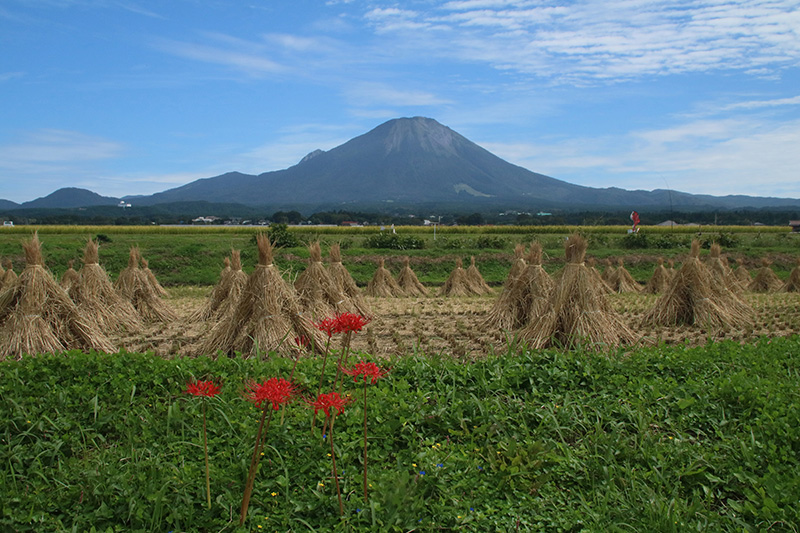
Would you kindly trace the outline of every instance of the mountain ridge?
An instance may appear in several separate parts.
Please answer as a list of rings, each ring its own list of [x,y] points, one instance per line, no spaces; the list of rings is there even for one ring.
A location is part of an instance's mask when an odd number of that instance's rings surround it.
[[[501,208],[529,210],[566,209],[674,208],[719,209],[779,207],[800,207],[799,199],[731,195],[725,196],[697,195],[671,190],[627,190],[615,187],[595,188],[572,184],[524,168],[506,161],[431,118],[412,117],[392,119],[328,151],[313,150],[292,167],[256,175],[233,171],[217,176],[199,179],[181,186],[147,196],[126,196],[122,198],[144,206],[180,202],[236,203],[251,206],[269,206],[277,210],[309,210],[406,207],[427,204],[461,206],[474,206],[475,210]],[[75,204],[86,201],[90,205],[109,205],[117,203],[117,199],[74,188],[65,188],[43,198],[17,205],[21,207],[84,207]]]

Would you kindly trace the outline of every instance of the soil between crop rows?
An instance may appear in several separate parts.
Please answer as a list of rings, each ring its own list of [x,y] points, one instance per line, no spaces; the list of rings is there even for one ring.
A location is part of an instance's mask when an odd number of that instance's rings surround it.
[[[500,291],[496,288],[496,294],[480,297],[367,298],[374,314],[370,323],[363,331],[353,337],[352,348],[380,357],[391,357],[418,353],[443,355],[469,359],[480,358],[492,353],[504,353],[514,340],[514,333],[484,328],[482,323]],[[641,346],[661,343],[694,346],[725,339],[748,342],[764,336],[777,337],[800,333],[800,293],[776,293],[772,294],[744,294],[743,299],[754,309],[753,326],[742,330],[726,329],[707,329],[700,325],[666,327],[642,325],[641,316],[656,302],[658,295],[614,294],[608,297],[614,308],[636,332]],[[151,325],[135,335],[112,338],[115,344],[130,351],[151,351],[163,357],[174,357],[196,352],[198,343],[211,324],[190,320],[191,314],[202,306],[211,288],[184,287],[171,290],[167,301],[179,315],[179,319],[167,325]],[[339,349],[338,338],[333,338],[331,349]]]

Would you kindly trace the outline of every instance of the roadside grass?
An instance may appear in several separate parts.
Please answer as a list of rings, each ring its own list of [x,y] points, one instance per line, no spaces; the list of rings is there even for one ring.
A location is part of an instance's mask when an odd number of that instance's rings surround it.
[[[293,361],[273,354],[257,359],[226,358],[164,359],[139,353],[43,355],[0,364],[0,529],[15,531],[416,531],[463,529],[473,531],[797,531],[800,526],[800,338],[793,336],[740,344],[728,341],[695,348],[662,346],[610,353],[527,351],[510,340],[506,350],[466,364],[442,355],[415,354],[377,362],[392,369],[388,377],[369,387],[369,427],[370,501],[364,503],[361,490],[363,406],[355,400],[336,421],[336,451],[345,503],[345,515],[339,518],[327,442],[310,436],[310,410],[301,402],[289,406],[282,425],[275,420],[270,428],[245,529],[237,529],[238,513],[259,413],[240,397],[245,380],[289,375]],[[212,508],[206,509],[200,403],[182,393],[188,380],[219,378],[223,393],[207,402]],[[308,357],[299,362],[294,378],[307,392],[316,391],[322,360]]]

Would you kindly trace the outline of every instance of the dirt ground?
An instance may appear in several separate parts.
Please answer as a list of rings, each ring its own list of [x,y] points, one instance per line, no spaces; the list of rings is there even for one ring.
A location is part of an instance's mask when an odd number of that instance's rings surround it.
[[[480,326],[499,293],[499,288],[493,296],[473,297],[366,298],[375,313],[372,321],[361,333],[353,337],[353,348],[379,356],[411,355],[418,353],[451,355],[460,358],[480,358],[493,353],[505,353],[514,341],[513,333],[486,329]],[[774,337],[800,333],[800,293],[776,294],[746,294],[742,297],[754,309],[753,326],[744,330],[707,330],[700,326],[660,327],[642,326],[641,316],[654,304],[658,296],[631,294],[614,294],[609,297],[615,309],[639,335],[639,345],[653,345],[659,343],[697,345],[712,341],[727,339],[746,342],[765,336]],[[168,302],[180,316],[179,320],[165,325],[151,325],[138,335],[114,339],[119,346],[131,351],[151,351],[166,357],[196,353],[198,343],[210,324],[190,320],[190,315],[202,306],[210,288],[185,287],[172,289]]]

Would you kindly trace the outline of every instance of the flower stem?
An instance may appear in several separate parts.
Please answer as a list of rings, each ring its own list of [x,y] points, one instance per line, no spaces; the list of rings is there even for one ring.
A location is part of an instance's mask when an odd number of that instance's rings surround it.
[[[253,489],[255,475],[260,459],[260,453],[262,441],[262,436],[268,432],[269,426],[272,418],[273,410],[269,408],[269,404],[265,402],[263,408],[253,454],[248,474],[241,510],[239,526],[242,526],[246,519],[247,512]],[[266,419],[267,409],[270,414],[269,419]],[[265,426],[265,418],[266,420],[266,429]]]
[[[203,418],[203,427],[204,449],[205,460],[206,478],[207,504],[210,511],[212,505],[211,501],[210,486],[210,475],[209,460],[207,436],[206,409],[206,402],[204,397],[202,402]]]
[[[343,385],[339,382],[342,372],[342,368],[346,366],[349,353],[349,347],[352,333],[349,331],[344,335],[342,346],[342,350],[339,356],[337,367],[337,372],[334,383],[334,390],[338,390],[341,395],[341,385]]]
[[[319,384],[317,394],[318,397],[321,391],[327,359],[329,351],[330,341],[330,335],[326,342],[326,344],[323,362]],[[316,419],[316,410],[312,418],[311,429],[311,436],[313,437],[315,427]]]
[[[365,375],[364,380],[364,455],[363,459],[364,467],[364,494],[365,502],[369,501],[368,500],[368,492],[367,469],[367,379]]]
[[[331,416],[329,432],[331,452],[333,475],[337,492],[338,500],[340,511],[340,516],[343,516],[344,513],[342,500],[340,487],[338,478],[335,453],[333,441],[333,427],[335,419],[335,411]]]

